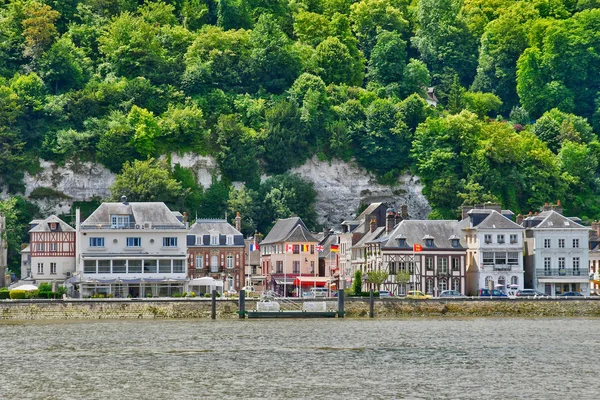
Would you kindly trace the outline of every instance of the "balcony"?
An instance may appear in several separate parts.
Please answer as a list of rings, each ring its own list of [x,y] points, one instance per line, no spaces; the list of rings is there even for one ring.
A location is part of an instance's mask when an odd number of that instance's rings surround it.
[[[552,268],[548,269],[536,269],[536,276],[587,276],[589,272],[579,269],[575,270],[571,268]]]
[[[495,271],[510,271],[514,268],[512,267],[518,267],[518,263],[514,263],[516,264],[485,264],[485,267],[492,267],[492,270]]]

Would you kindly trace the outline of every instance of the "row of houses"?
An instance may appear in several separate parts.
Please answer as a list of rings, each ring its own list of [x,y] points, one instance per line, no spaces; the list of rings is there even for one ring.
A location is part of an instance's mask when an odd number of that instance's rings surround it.
[[[171,211],[163,202],[129,202],[123,197],[120,202],[104,203],[82,222],[77,210],[75,229],[55,216],[31,222],[30,244],[22,250],[22,277],[40,282],[66,281],[78,296],[108,295],[116,297],[162,297],[190,291],[201,293],[212,289],[237,291],[250,286],[258,291],[272,290],[284,296],[298,296],[308,287],[326,287],[332,290],[348,287],[358,269],[366,276],[372,271],[381,270],[389,272],[381,288],[402,296],[409,290],[420,290],[435,295],[444,290],[452,289],[468,295],[476,295],[480,288],[494,287],[504,290],[510,285],[515,289],[534,288],[551,296],[573,290],[586,295],[598,291],[600,254],[599,224],[587,227],[577,218],[563,216],[561,204],[547,205],[538,213],[519,217],[495,204],[464,207],[461,220],[411,220],[406,205],[398,213],[381,203],[373,203],[354,219],[343,221],[341,231],[310,232],[299,217],[278,220],[263,240],[259,234],[245,239],[241,232],[241,215],[235,217],[235,227],[223,219],[197,219],[190,227],[185,214]]]

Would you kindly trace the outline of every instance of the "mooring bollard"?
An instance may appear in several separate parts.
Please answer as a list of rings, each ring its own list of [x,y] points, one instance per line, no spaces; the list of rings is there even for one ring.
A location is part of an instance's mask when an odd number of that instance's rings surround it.
[[[216,290],[212,290],[212,304],[211,315],[211,319],[216,319],[216,296],[217,292]]]
[[[338,290],[338,318],[344,318],[344,293],[345,295],[344,290]]]
[[[370,307],[369,316],[370,318],[374,318],[374,290],[372,289],[370,289]]]
[[[245,290],[241,290],[239,294],[239,311],[238,311],[240,320],[245,318]]]

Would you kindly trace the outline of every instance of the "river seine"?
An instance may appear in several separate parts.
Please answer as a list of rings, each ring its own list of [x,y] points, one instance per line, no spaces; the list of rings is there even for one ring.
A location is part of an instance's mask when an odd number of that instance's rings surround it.
[[[0,377],[0,399],[213,399],[253,398],[264,399],[329,399],[597,399],[600,395],[600,380],[598,362],[600,347],[600,319],[544,319],[479,319],[302,320],[133,320],[0,323],[0,341],[3,353]]]

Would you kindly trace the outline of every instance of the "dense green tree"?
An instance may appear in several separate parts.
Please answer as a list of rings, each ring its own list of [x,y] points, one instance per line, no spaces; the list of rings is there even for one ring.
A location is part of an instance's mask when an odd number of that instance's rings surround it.
[[[78,89],[82,87],[90,76],[90,68],[89,61],[83,51],[75,46],[69,37],[62,37],[50,47],[50,49],[41,56],[39,62],[39,69],[41,77],[52,91],[56,94],[73,89]]]
[[[115,181],[110,188],[112,201],[118,201],[121,196],[126,196],[128,201],[135,202],[154,202],[159,201],[168,204],[174,204],[182,197],[186,194],[180,183],[173,178],[166,162],[150,158],[144,161],[136,160],[132,163],[126,162],[123,166],[121,173],[116,176]]]
[[[217,25],[224,30],[237,29],[248,29],[252,27],[252,22],[247,1],[245,0],[218,0],[217,19]]]
[[[330,36],[330,21],[323,15],[311,12],[301,11],[294,17],[294,33],[298,40],[314,47]]]
[[[22,21],[23,29],[23,35],[25,39],[24,55],[35,60],[52,44],[58,35],[55,23],[61,14],[48,5],[35,1],[29,1],[24,5],[23,13],[25,17]]]
[[[372,51],[369,63],[368,75],[369,79],[385,86],[394,83],[399,83],[403,81],[404,75],[404,69],[407,62],[406,43],[400,34],[395,32],[382,31],[377,37],[377,42]]]
[[[490,116],[490,113],[498,111],[502,105],[502,101],[495,95],[491,93],[471,92],[465,92],[463,98],[464,96],[465,109],[466,109],[476,114],[479,118],[483,118],[486,116]]]
[[[222,115],[219,119],[217,126],[217,144],[219,148],[216,158],[221,170],[225,176],[234,181],[243,181],[249,183],[255,184],[259,177],[259,168],[257,160],[257,135],[252,129],[248,128],[241,123],[238,116],[234,115]]]

